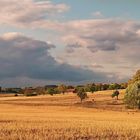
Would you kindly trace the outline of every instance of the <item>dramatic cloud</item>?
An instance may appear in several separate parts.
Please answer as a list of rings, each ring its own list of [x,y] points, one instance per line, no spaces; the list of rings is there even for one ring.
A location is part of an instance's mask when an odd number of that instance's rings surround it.
[[[74,66],[63,63],[59,63],[51,56],[49,52],[51,48],[54,48],[55,46],[46,42],[41,41],[30,38],[18,33],[9,33],[2,35],[0,38],[0,67],[1,65],[0,74],[0,79],[2,80],[8,78],[17,78],[26,77],[31,79],[51,81],[57,81],[74,82],[78,82],[94,80],[97,81],[106,80],[108,76],[105,76],[105,73],[95,72],[82,68],[79,66]]]
[[[126,21],[118,19],[100,19],[96,20],[94,19],[92,20],[86,20],[72,21],[64,23],[61,27],[61,31],[63,31],[63,36],[61,36],[62,41],[65,45],[67,49],[66,50],[67,54],[69,57],[64,56],[62,59],[72,64],[71,61],[74,59],[72,58],[76,59],[72,62],[74,63],[79,61],[81,64],[86,65],[86,64],[91,65],[95,63],[104,67],[103,71],[109,72],[113,71],[113,72],[118,74],[120,78],[128,77],[136,71],[140,66],[139,62],[140,58],[139,52],[140,50],[140,22],[136,21]],[[131,69],[122,68],[122,66],[132,67],[131,68]],[[115,67],[117,66],[118,68]],[[94,67],[93,70],[95,69]]]
[[[125,20],[117,19],[92,19],[78,20],[68,21],[63,18],[62,19],[56,16],[67,11],[70,7],[63,3],[59,3],[55,4],[54,2],[47,0],[21,0],[23,1],[15,0],[0,0],[0,25],[10,25],[8,28],[12,26],[18,31],[20,27],[24,27],[26,33],[29,33],[33,36],[42,38],[38,35],[41,34],[42,30],[35,31],[33,32],[37,32],[33,35],[32,34],[33,29],[43,29],[43,33],[45,32],[47,37],[53,42],[57,45],[56,49],[51,49],[48,47],[55,47],[48,43],[37,40],[31,39],[19,34],[8,34],[1,36],[0,41],[0,64],[4,67],[0,69],[1,72],[0,77],[19,76],[41,79],[58,80],[65,80],[67,79],[75,81],[89,80],[96,75],[95,79],[105,79],[105,77],[101,74],[105,73],[109,73],[109,77],[114,77],[114,80],[128,78],[136,69],[140,67],[139,61],[140,57],[139,53],[140,49],[140,22],[136,21]],[[92,14],[95,16],[101,17],[102,13],[98,11]],[[47,72],[52,72],[51,74],[45,75],[46,67],[49,67]],[[65,71],[69,73],[71,72],[71,75],[65,74],[67,77],[64,78],[64,75]],[[80,64],[80,70],[77,74],[77,69]],[[37,63],[30,61],[30,59],[36,61]],[[19,66],[19,70],[16,69],[17,64]],[[9,71],[4,71],[5,69],[9,69]],[[85,71],[85,69],[90,69],[89,71]],[[100,74],[102,77],[97,78]],[[53,58],[49,53],[53,54]],[[20,62],[24,65],[19,65]],[[30,69],[33,67],[32,72]],[[54,76],[51,75],[55,72]],[[43,40],[46,40],[44,36]],[[9,46],[15,46],[13,47],[7,47]],[[32,48],[31,46],[37,46]],[[27,63],[23,63],[27,61]],[[38,65],[42,65],[39,67]],[[50,65],[51,67],[47,66]],[[74,76],[79,75],[81,76]]]
[[[101,20],[88,20],[74,21],[66,23],[63,26],[63,31],[68,33],[62,38],[65,43],[65,44],[69,44],[67,46],[72,48],[76,48],[80,46],[82,47],[86,47],[93,52],[100,51],[98,50],[105,51],[115,51],[115,50],[120,48],[122,45],[127,44],[135,45],[135,46],[139,44],[139,40],[140,36],[139,33],[140,27],[140,23],[130,21],[112,20],[103,19]]]
[[[49,24],[50,24],[50,21],[47,19],[50,18],[52,16],[62,13],[68,10],[69,8],[68,6],[62,3],[63,4],[55,4],[48,0],[46,1],[40,1],[36,2],[32,0],[0,0],[0,23],[3,24],[13,25],[20,26],[28,26],[26,25],[33,27],[36,25],[37,27],[41,22],[42,24],[45,22]]]

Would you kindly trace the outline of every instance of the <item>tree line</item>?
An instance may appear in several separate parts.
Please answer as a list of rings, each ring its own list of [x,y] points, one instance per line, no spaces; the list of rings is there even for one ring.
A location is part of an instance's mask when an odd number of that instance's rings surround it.
[[[35,95],[36,92],[36,95],[45,94],[43,95],[48,94],[49,94],[53,96],[55,94],[59,94],[63,93],[61,94],[70,93],[68,92],[76,93],[80,90],[82,89],[85,92],[89,92],[93,93],[97,91],[109,90],[124,89],[127,87],[127,83],[123,83],[119,84],[117,83],[107,84],[97,83],[99,84],[97,84],[93,83],[84,85],[72,86],[68,86],[63,84],[56,86],[49,86],[41,87],[33,88],[31,87],[23,89],[21,89],[23,90],[19,93],[24,94],[28,96],[31,95]]]
[[[140,109],[140,70],[138,70],[134,76],[126,83],[122,83],[118,84],[119,83],[105,84],[101,83],[95,84],[97,83],[92,83],[84,85],[72,86],[68,86],[63,84],[56,86],[50,86],[38,88],[33,89],[27,88],[21,90],[20,93],[25,95],[28,96],[34,96],[43,94],[44,95],[48,94],[53,96],[55,94],[65,94],[67,91],[68,93],[71,92],[76,93],[79,98],[80,98],[81,102],[86,98],[87,98],[87,94],[88,92],[93,93],[97,91],[109,90],[113,90],[114,91],[112,95],[112,97],[116,97],[118,98],[119,93],[116,91],[119,89],[126,89],[126,92],[124,98],[124,102],[128,108],[136,108]],[[16,95],[17,97],[17,94]]]

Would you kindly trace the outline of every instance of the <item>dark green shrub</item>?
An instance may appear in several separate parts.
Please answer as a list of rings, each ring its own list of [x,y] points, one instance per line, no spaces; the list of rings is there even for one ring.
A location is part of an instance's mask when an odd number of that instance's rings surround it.
[[[140,81],[138,81],[134,83],[129,85],[127,89],[126,88],[126,93],[124,99],[125,104],[126,102],[127,107],[132,108],[136,108],[140,109]]]
[[[59,94],[60,93],[58,89],[56,88],[50,88],[47,90],[47,94],[49,94],[53,96],[55,94]]]
[[[91,93],[95,92],[95,85],[93,84],[87,84],[84,89],[86,93],[87,92],[93,92]]]
[[[14,96],[18,96],[17,92]]]

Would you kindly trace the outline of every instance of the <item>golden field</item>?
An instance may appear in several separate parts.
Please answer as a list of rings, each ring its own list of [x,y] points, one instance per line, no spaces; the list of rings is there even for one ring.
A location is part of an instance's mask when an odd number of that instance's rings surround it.
[[[140,140],[140,112],[136,110],[129,110],[125,109],[123,102],[124,91],[121,91],[120,99],[117,101],[111,98],[112,91],[103,91],[101,92],[97,92],[93,94],[88,94],[89,98],[81,104],[79,98],[75,94],[69,93],[62,95],[56,95],[52,96],[46,95],[47,96],[27,97],[0,97],[0,140]],[[94,99],[94,101],[91,100]]]

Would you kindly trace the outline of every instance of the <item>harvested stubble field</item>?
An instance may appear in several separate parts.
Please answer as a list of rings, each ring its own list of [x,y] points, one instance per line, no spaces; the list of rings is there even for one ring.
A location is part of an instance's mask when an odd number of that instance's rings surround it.
[[[135,110],[135,111],[125,109],[125,107],[122,100],[124,95],[124,91],[122,91],[118,102],[110,97],[112,91],[104,91],[102,92],[97,92],[93,94],[89,94],[89,98],[80,105],[78,97],[74,94],[70,94],[49,96],[25,97],[4,97],[0,98],[0,140],[97,140],[140,140],[140,112]],[[94,98],[94,102],[91,100]]]

